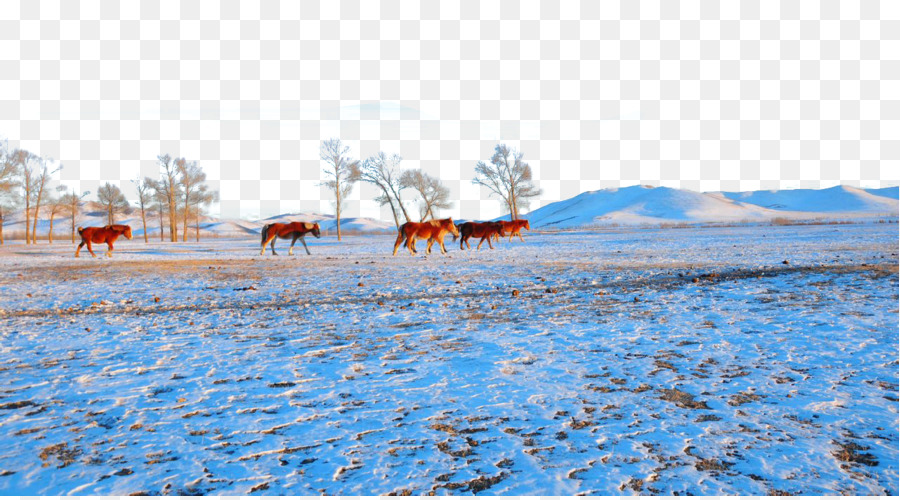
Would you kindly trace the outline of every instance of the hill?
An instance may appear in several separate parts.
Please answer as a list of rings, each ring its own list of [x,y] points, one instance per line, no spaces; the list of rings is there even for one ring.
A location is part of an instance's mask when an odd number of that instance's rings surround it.
[[[801,189],[795,190],[703,193],[665,187],[631,186],[586,192],[572,198],[544,206],[526,215],[533,228],[555,229],[587,227],[619,224],[623,225],[736,222],[763,222],[778,218],[797,220],[833,219],[851,219],[882,216],[896,216],[898,212],[897,187],[868,191],[852,187],[842,186],[819,190]]]

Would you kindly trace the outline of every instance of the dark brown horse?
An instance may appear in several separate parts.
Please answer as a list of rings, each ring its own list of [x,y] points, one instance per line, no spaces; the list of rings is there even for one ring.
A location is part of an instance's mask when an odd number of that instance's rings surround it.
[[[75,257],[79,257],[81,248],[86,245],[92,257],[97,257],[92,249],[92,243],[105,243],[109,246],[105,256],[112,257],[113,244],[119,236],[123,235],[130,240],[132,239],[132,231],[130,226],[126,225],[108,225],[103,227],[96,227],[78,228],[78,232],[82,239],[76,250]]]
[[[511,242],[513,235],[518,236],[524,243],[524,239],[521,234],[521,229],[531,230],[529,220],[525,219],[516,219],[511,221],[498,221],[502,224],[504,232],[508,234],[509,238],[509,242]],[[507,235],[501,234],[499,236],[505,236]]]
[[[500,222],[465,222],[459,226],[460,240],[460,248],[462,251],[464,243],[469,250],[471,248],[468,240],[472,237],[481,238],[476,249],[480,249],[481,244],[487,240],[490,248],[493,249],[491,240],[495,235],[506,236],[503,226]]]
[[[460,236],[457,227],[451,218],[446,219],[434,220],[419,223],[415,222],[407,222],[400,226],[399,233],[394,246],[393,255],[397,254],[398,249],[404,240],[411,255],[416,255],[415,243],[417,239],[428,239],[426,254],[430,254],[432,245],[436,241],[439,243],[442,253],[446,254],[446,250],[443,239],[448,232],[456,237]]]
[[[261,233],[261,250],[260,255],[264,254],[266,245],[271,244],[272,255],[278,255],[275,251],[275,242],[276,238],[287,239],[292,239],[289,255],[293,255],[293,249],[294,245],[298,239],[302,242],[309,256],[311,254],[305,241],[305,234],[312,233],[316,238],[320,238],[320,228],[318,223],[302,222],[291,222],[289,223],[278,223],[268,224],[263,227]]]

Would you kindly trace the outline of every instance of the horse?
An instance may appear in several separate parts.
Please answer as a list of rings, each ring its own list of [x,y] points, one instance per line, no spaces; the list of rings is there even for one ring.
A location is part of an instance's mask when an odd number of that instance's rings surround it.
[[[271,243],[272,255],[278,255],[275,251],[275,242],[276,238],[287,239],[292,239],[289,255],[293,255],[293,249],[294,245],[298,239],[302,242],[309,256],[311,254],[305,241],[305,234],[312,233],[316,238],[320,238],[320,228],[318,223],[302,222],[291,222],[289,223],[274,223],[265,225],[261,231],[261,250],[260,255],[264,255],[266,246]]]
[[[75,258],[79,257],[81,248],[86,245],[92,257],[97,257],[92,249],[92,243],[105,243],[109,246],[105,254],[108,258],[112,256],[113,244],[119,236],[123,235],[130,240],[132,239],[132,231],[130,225],[109,225],[102,227],[89,227],[85,228],[77,227],[78,232],[82,239],[75,252]]]
[[[521,234],[521,229],[531,230],[529,220],[527,219],[517,219],[510,221],[499,221],[502,226],[503,226],[504,232],[508,233],[509,237],[509,242],[511,242],[513,235],[518,236],[524,243],[524,239]],[[495,234],[495,238],[499,241],[499,237]],[[506,235],[500,234],[501,237]]]
[[[393,255],[397,254],[398,249],[404,240],[411,255],[416,255],[415,243],[417,239],[428,239],[426,254],[430,254],[432,245],[436,241],[439,243],[442,254],[447,254],[444,244],[444,237],[448,232],[457,237],[460,235],[457,227],[451,218],[438,220],[432,220],[424,222],[407,222],[400,226],[394,248]]]
[[[469,237],[482,238],[475,249],[480,249],[481,244],[487,240],[490,248],[493,249],[491,241],[493,237],[499,234],[499,236],[506,236],[503,226],[500,222],[465,222],[459,226],[459,231],[461,236],[460,241],[460,248],[462,251],[464,243],[470,250]],[[454,241],[457,239],[454,236]]]

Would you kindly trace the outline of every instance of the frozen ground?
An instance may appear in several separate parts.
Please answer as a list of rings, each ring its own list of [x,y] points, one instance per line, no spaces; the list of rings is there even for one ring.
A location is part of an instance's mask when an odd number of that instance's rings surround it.
[[[450,256],[390,257],[390,236],[313,240],[312,255],[288,255],[258,257],[258,238],[173,246],[121,240],[115,258],[72,258],[72,245],[0,248],[0,493],[37,495],[86,494],[347,494],[621,494],[898,494],[898,229],[895,223],[873,225],[680,229],[538,235],[480,252],[451,249]]]

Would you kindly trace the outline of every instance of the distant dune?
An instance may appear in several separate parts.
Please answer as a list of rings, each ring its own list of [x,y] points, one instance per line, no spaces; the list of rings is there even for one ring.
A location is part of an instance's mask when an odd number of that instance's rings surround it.
[[[586,192],[567,200],[549,204],[526,215],[534,229],[576,228],[619,224],[623,225],[734,222],[762,222],[774,219],[807,220],[839,220],[883,216],[896,217],[898,213],[898,187],[869,190],[840,186],[819,190],[802,189],[792,190],[740,192],[718,192],[702,193],[665,187],[632,186]]]
[[[699,192],[664,187],[630,186],[586,192],[569,199],[549,204],[525,215],[531,222],[531,228],[547,230],[598,227],[616,225],[650,225],[716,223],[763,222],[774,220],[847,220],[877,217],[898,217],[898,187],[868,189],[840,186],[819,190],[807,189],[737,192]],[[200,227],[202,236],[241,238],[259,234],[263,225],[275,222],[300,221],[318,222],[324,232],[336,232],[336,219],[333,215],[310,212],[281,214],[258,220],[226,219],[203,216]],[[395,231],[394,222],[360,217],[346,217],[341,220],[342,231],[350,233],[379,233]],[[96,202],[85,202],[77,226],[98,226],[106,224],[106,214]],[[24,232],[24,215],[21,210],[7,215],[4,225],[5,235],[12,236]],[[116,222],[132,225],[136,237],[144,234],[138,209],[132,209],[127,213],[118,217]],[[72,231],[70,221],[63,216],[57,216],[54,223],[54,235],[64,237]],[[152,212],[147,215],[148,231],[158,237],[159,218]],[[49,231],[49,221],[44,211],[38,223],[38,233],[42,238]],[[195,229],[191,225],[189,238]]]

